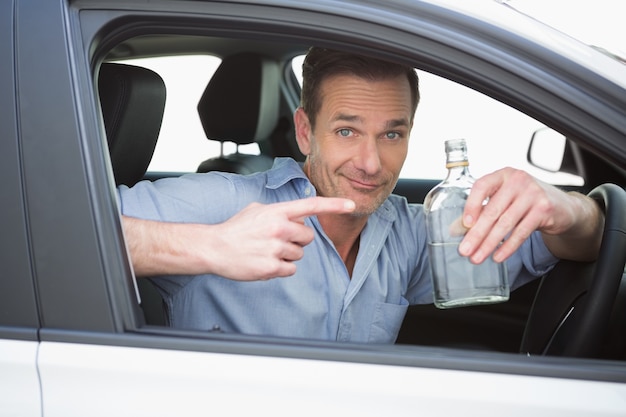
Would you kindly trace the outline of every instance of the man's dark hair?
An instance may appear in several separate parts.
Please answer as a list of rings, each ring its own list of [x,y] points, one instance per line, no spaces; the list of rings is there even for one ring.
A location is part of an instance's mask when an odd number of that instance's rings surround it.
[[[392,78],[405,74],[411,89],[413,116],[416,110],[420,98],[418,77],[414,69],[409,66],[373,58],[335,50],[317,47],[311,47],[308,52],[302,65],[303,83],[301,97],[301,105],[308,116],[313,129],[316,118],[321,107],[320,87],[323,81],[331,76],[342,75],[354,75],[367,80],[382,80]]]

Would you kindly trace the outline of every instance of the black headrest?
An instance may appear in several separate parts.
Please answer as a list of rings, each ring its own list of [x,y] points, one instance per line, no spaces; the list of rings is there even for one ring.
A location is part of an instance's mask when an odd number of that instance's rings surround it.
[[[164,82],[158,74],[146,68],[121,64],[105,63],[100,68],[98,84],[100,100],[113,170],[117,184],[133,185],[143,177],[151,160],[159,133],[163,116],[166,92]]]
[[[208,139],[224,142],[228,141],[243,145],[268,138],[278,122],[279,112],[279,94],[280,70],[277,62],[254,53],[243,53],[227,57],[224,59],[207,86],[198,104],[198,110],[203,128]]]

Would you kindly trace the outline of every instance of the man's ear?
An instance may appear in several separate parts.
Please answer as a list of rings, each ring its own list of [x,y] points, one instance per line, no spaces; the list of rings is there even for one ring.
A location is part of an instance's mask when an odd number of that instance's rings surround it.
[[[310,154],[311,146],[311,142],[312,136],[311,125],[308,116],[302,107],[298,107],[294,114],[294,121],[296,140],[300,150],[303,155],[307,156]]]

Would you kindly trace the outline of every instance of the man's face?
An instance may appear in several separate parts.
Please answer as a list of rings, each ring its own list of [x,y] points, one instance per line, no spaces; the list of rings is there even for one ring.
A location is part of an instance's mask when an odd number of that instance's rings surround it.
[[[305,171],[317,190],[318,195],[329,197],[343,197],[351,199],[356,203],[355,215],[369,215],[379,207],[393,190],[406,157],[412,118],[411,95],[408,81],[405,76],[377,81],[372,81],[349,75],[338,75],[325,80],[321,86],[322,105],[315,121],[315,131],[311,130],[308,118],[302,109],[298,109],[295,116],[297,139],[301,150],[307,157]]]

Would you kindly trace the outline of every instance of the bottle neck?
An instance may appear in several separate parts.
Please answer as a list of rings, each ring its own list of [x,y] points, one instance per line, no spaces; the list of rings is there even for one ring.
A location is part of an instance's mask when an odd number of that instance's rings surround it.
[[[469,163],[467,159],[463,160],[449,161],[446,163],[446,167],[448,170],[448,172],[446,180],[448,181],[457,179],[463,177],[471,177],[469,170]]]
[[[469,173],[469,163],[466,143],[464,139],[453,139],[445,142],[446,162],[446,167],[448,170],[448,174],[446,180],[448,182],[467,177],[470,182],[473,182]]]

